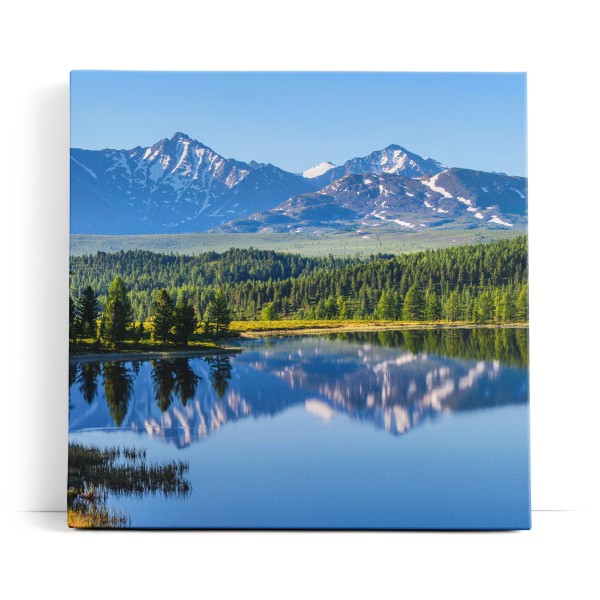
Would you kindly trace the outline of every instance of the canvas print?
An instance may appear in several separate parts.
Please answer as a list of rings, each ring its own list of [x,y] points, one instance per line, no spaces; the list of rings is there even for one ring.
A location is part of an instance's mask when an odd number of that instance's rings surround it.
[[[68,525],[75,528],[466,530],[526,529],[530,527],[529,446],[526,75],[522,73],[148,72],[75,71],[71,75]]]

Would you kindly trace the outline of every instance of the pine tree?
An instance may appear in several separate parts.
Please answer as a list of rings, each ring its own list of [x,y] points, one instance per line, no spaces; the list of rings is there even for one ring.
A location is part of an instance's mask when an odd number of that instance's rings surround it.
[[[197,324],[196,314],[193,306],[188,301],[187,297],[183,296],[178,302],[174,311],[174,334],[177,341],[187,346],[189,338],[194,332],[196,330]]]
[[[502,303],[502,294],[500,289],[496,289],[493,294],[494,308],[494,322],[498,323],[502,321],[503,308]]]
[[[226,332],[232,319],[226,296],[220,288],[216,293],[214,299],[208,304],[207,311],[207,320],[214,328],[215,336],[217,337],[222,333]]]
[[[77,314],[75,304],[69,295],[69,339],[75,341],[77,337]]]
[[[421,293],[417,286],[413,285],[408,290],[404,299],[402,318],[407,321],[418,321],[423,320],[424,301]]]
[[[277,318],[277,314],[273,303],[271,302],[264,307],[261,312],[261,317],[263,321],[272,321]]]
[[[349,311],[347,303],[343,297],[344,296],[338,296],[337,301],[337,311],[339,318],[344,320],[349,318]]]
[[[359,289],[358,295],[358,305],[355,314],[355,318],[362,319],[367,317],[371,312],[367,291],[364,286]]]
[[[528,309],[529,305],[528,296],[528,285],[523,285],[518,297],[516,305],[516,317],[518,321],[523,322],[528,322]]]
[[[494,317],[494,300],[493,296],[489,290],[484,290],[479,296],[476,302],[476,321],[480,323],[485,323],[492,322]]]
[[[334,319],[338,316],[337,305],[337,301],[333,296],[329,296],[324,305],[325,318],[330,319]]]
[[[91,286],[89,284],[83,291],[77,303],[77,311],[80,324],[81,332],[84,337],[89,337],[96,338],[97,334],[98,303],[97,299],[97,295]]]
[[[142,321],[140,321],[137,326],[133,325],[130,331],[131,331],[131,339],[135,342],[139,342],[142,338],[144,334],[144,326]]]
[[[171,336],[171,330],[174,324],[174,306],[168,291],[164,289],[159,291],[153,304],[153,321],[152,326],[154,339],[166,343]]]
[[[323,300],[324,299],[320,299],[317,304],[315,308],[315,318],[318,319],[325,319],[326,317],[325,304]]]
[[[400,296],[400,292],[396,292],[394,295],[395,309],[395,313],[394,318],[396,319],[400,319],[402,318],[403,308],[403,300],[401,294]]]
[[[105,310],[102,317],[101,326],[101,335],[105,341],[113,345],[118,345],[125,339],[128,329],[132,322],[132,312],[131,303],[128,297],[126,288],[124,283],[120,277],[116,276],[110,285],[108,291],[108,298]]]
[[[501,320],[504,322],[514,322],[516,318],[516,306],[511,292],[507,291],[501,296],[500,308]]]
[[[391,320],[396,318],[396,308],[394,294],[390,291],[384,290],[381,295],[377,306],[376,317],[380,319],[387,320]]]
[[[459,314],[460,308],[460,299],[457,291],[453,290],[449,296],[445,304],[445,309],[446,317],[449,321],[454,322],[457,320]]]
[[[432,290],[428,289],[425,296],[425,300],[424,317],[426,321],[439,321],[441,318],[441,306],[438,298],[436,293]]]

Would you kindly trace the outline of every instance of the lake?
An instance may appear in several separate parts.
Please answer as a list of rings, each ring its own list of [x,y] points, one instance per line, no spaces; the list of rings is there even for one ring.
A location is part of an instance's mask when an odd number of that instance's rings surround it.
[[[97,361],[73,358],[70,363],[69,442],[102,448],[114,447],[145,450],[148,463],[185,462],[185,493],[107,491],[106,508],[126,517],[128,527],[142,528],[477,529],[525,529],[530,527],[528,365],[527,329],[486,329],[482,328],[390,331],[275,337],[242,341],[240,354],[143,360]]]

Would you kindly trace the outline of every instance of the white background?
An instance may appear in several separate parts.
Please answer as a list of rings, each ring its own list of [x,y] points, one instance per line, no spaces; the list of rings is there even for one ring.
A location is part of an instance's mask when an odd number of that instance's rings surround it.
[[[568,3],[482,2],[305,2],[231,1],[222,3],[133,1],[73,2],[15,2],[4,6],[0,34],[3,79],[0,129],[2,302],[0,307],[2,434],[2,549],[9,552],[0,589],[18,586],[17,597],[54,590],[92,598],[113,594],[155,597],[171,594],[226,596],[254,594],[269,597],[369,596],[382,593],[458,597],[599,597],[592,552],[598,536],[598,406],[600,399],[598,344],[598,225],[600,221],[600,176],[598,172],[598,37],[590,3],[576,0]],[[71,69],[226,70],[409,70],[528,71],[529,99],[530,255],[531,271],[531,413],[533,530],[519,533],[344,533],[68,532],[63,514],[31,512],[65,510],[67,418],[68,147],[68,76]]]

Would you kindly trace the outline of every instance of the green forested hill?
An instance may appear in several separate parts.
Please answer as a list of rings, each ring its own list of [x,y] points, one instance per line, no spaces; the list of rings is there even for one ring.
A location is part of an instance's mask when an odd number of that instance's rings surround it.
[[[136,320],[149,318],[155,292],[166,288],[175,302],[183,293],[189,298],[201,319],[209,302],[218,288],[224,289],[235,319],[258,319],[265,307],[271,307],[270,316],[302,318],[365,318],[427,320],[439,319],[484,321],[526,320],[527,292],[527,236],[512,239],[486,244],[468,245],[396,256],[374,255],[362,260],[356,258],[312,257],[254,249],[231,249],[223,253],[209,252],[194,256],[158,253],[138,250],[71,257],[71,294],[76,299],[88,284],[98,292],[101,309],[106,300],[107,287],[117,274],[121,277],[129,291]]]

